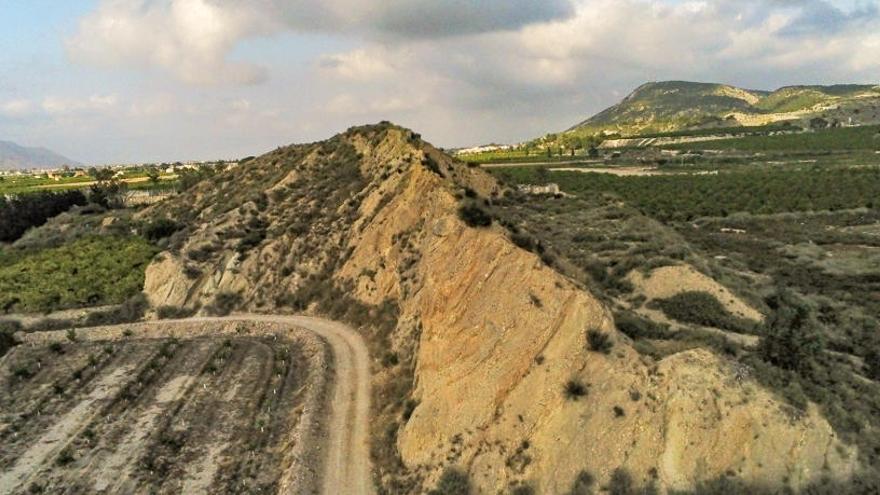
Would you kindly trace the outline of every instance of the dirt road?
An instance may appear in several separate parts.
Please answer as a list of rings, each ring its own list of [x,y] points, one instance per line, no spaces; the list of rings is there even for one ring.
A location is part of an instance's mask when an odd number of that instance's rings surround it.
[[[327,495],[334,494],[366,495],[374,493],[370,466],[369,439],[370,383],[369,355],[366,345],[360,335],[345,325],[317,318],[300,316],[273,316],[247,315],[219,319],[229,321],[267,321],[298,326],[313,332],[328,341],[333,351],[335,362],[335,379],[331,404],[331,417],[328,429],[330,435],[324,470],[323,493]]]
[[[71,351],[65,357],[91,359],[92,347],[106,343],[155,354],[155,349],[145,345],[155,339],[180,339],[180,351],[162,365],[152,367],[160,370],[174,368],[180,373],[153,394],[145,394],[124,411],[138,421],[120,421],[118,443],[139,446],[145,443],[139,432],[148,432],[163,409],[163,404],[180,404],[176,422],[192,421],[196,430],[213,411],[208,402],[194,399],[180,400],[182,395],[190,396],[226,386],[227,400],[219,402],[221,410],[207,436],[203,435],[198,442],[209,454],[200,454],[203,464],[181,464],[185,473],[161,480],[160,492],[174,492],[174,483],[183,483],[190,493],[207,493],[217,468],[217,447],[230,444],[229,439],[211,438],[240,425],[238,415],[251,416],[244,404],[251,400],[241,391],[276,385],[256,376],[256,370],[272,368],[271,335],[284,335],[301,344],[313,341],[332,355],[332,385],[307,388],[315,391],[315,398],[300,398],[286,408],[274,404],[277,410],[305,410],[291,430],[277,430],[291,439],[282,464],[286,473],[279,478],[277,493],[373,494],[369,449],[370,376],[368,351],[360,335],[342,324],[316,318],[299,316],[237,315],[221,318],[196,318],[77,330],[79,345],[70,344],[64,331],[27,334],[23,337],[29,352],[47,352],[47,343],[64,341]],[[61,444],[76,444],[86,424],[91,422],[107,397],[117,396],[125,381],[113,374],[92,386],[90,395],[80,394],[76,409],[61,416],[49,431],[51,438],[39,430],[34,437],[20,438],[24,451],[8,459],[13,462],[0,477],[0,491],[17,492],[34,479],[68,476],[51,467]],[[129,449],[120,455],[111,446],[106,453],[99,449],[85,450],[84,459],[92,459],[91,464],[113,466],[116,473],[125,473],[138,457]],[[198,356],[216,356],[222,340],[231,349],[225,374],[204,373],[206,359]],[[106,476],[100,487],[102,493],[122,493],[135,488],[122,482],[144,483],[125,476]],[[146,356],[128,353],[128,367],[117,368],[116,374],[135,375],[130,370],[134,366],[146,367]],[[254,383],[228,384],[244,377],[253,377]],[[269,346],[245,340],[253,338],[269,339]],[[108,364],[118,358],[108,350]],[[224,476],[214,478],[214,491]],[[310,407],[311,403],[324,403],[328,406]],[[223,420],[230,422],[230,427],[220,427]],[[270,423],[266,429],[267,435],[274,431]],[[202,407],[201,412],[187,409]],[[202,339],[190,343],[185,339]],[[199,386],[196,379],[206,382]]]

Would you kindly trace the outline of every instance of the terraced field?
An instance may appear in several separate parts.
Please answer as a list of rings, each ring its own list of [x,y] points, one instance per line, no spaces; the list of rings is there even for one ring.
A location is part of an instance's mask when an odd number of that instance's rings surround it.
[[[331,345],[310,331],[273,322],[219,320],[113,327],[68,335],[63,332],[29,335],[27,341],[0,360],[0,493],[321,493],[326,448],[327,410],[337,407],[326,400],[333,386]]]

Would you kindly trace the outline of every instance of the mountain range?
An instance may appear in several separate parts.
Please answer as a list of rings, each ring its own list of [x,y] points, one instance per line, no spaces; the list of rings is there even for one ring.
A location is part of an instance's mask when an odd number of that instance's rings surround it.
[[[61,167],[65,165],[74,166],[80,165],[78,162],[43,147],[27,147],[8,141],[0,141],[0,170],[32,169]]]

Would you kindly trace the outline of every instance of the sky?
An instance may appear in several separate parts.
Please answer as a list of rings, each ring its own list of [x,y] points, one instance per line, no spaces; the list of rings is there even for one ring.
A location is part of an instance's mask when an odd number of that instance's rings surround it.
[[[498,142],[517,142],[564,129],[613,104],[644,82],[675,79],[725,83],[760,90],[795,84],[880,83],[880,0],[63,0],[0,0],[0,139],[31,146],[44,146],[88,164],[230,158],[262,153],[281,145],[325,139],[351,126],[388,120],[413,129],[438,146],[456,147]]]

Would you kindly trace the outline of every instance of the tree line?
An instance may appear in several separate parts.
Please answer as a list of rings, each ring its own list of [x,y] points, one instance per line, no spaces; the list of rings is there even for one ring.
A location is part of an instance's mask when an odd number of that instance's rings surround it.
[[[58,192],[43,192],[10,197],[0,196],[0,242],[13,242],[20,238],[30,228],[42,225],[49,219],[68,210],[74,206],[88,204],[88,199],[83,192],[76,190]]]

